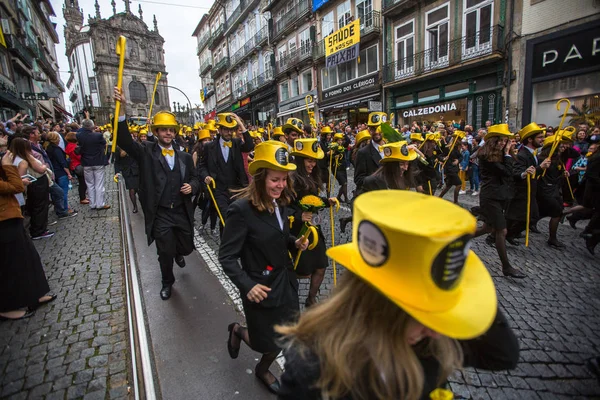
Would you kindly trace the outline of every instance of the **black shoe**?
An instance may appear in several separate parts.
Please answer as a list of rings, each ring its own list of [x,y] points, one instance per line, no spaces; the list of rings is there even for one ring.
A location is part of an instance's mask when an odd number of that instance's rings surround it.
[[[521,244],[513,237],[506,237],[506,241],[513,246],[518,246]]]
[[[570,215],[565,218],[568,220],[570,226],[574,229],[576,229],[576,226],[577,220],[576,220]]]
[[[526,278],[527,276],[516,269],[511,267],[507,268],[503,268],[503,272],[504,276],[511,277],[515,278],[520,279]]]
[[[172,289],[172,284],[163,284],[163,286],[160,292],[160,296],[162,300],[168,300],[171,296],[171,291],[172,293],[171,287]]]
[[[12,318],[1,316],[0,317],[0,321],[14,321],[28,318],[34,315],[35,314],[35,310],[27,309],[24,315],[20,317],[16,318]]]
[[[530,232],[536,233],[537,234],[541,233],[537,228],[537,226],[535,225],[531,225],[530,228]]]
[[[345,233],[347,223],[350,221],[348,218],[342,218],[339,220],[340,224],[340,229],[342,233]]]
[[[485,240],[485,243],[492,247],[495,247],[495,238],[493,236],[489,235],[488,235]]]
[[[268,384],[266,380],[262,377],[258,376],[255,370],[255,376],[270,392],[274,394],[278,394],[280,390],[280,383],[278,379],[276,377],[274,382],[270,384]]]
[[[311,298],[310,296],[306,298],[305,304],[305,308],[307,309],[314,306],[319,303],[315,297]]]
[[[132,213],[138,213],[138,208],[136,207],[134,207],[132,211]]]
[[[586,238],[585,241],[586,248],[590,253],[591,255],[595,255],[595,248],[598,242],[598,241],[590,237],[591,238]]]
[[[56,294],[52,293],[48,293],[44,296],[48,296],[51,298],[49,299],[44,301],[40,301],[39,304],[40,305],[49,303],[55,300],[58,296]]]
[[[235,325],[239,325],[238,324],[234,322],[235,323],[231,323],[228,327],[229,334],[227,342],[227,346],[228,352],[230,356],[232,359],[236,359],[238,357],[239,353],[240,347],[234,348],[231,343],[232,336],[236,334],[235,333],[234,331]]]
[[[566,247],[565,245],[558,241],[552,241],[550,240],[547,242],[550,247],[557,249],[561,249]]]
[[[42,234],[37,236],[31,237],[32,240],[38,240],[46,238],[52,238],[50,237],[54,236],[54,232],[48,231],[47,231]]]
[[[177,256],[176,255],[175,260],[176,264],[181,268],[184,268],[186,265],[184,257],[181,255]]]

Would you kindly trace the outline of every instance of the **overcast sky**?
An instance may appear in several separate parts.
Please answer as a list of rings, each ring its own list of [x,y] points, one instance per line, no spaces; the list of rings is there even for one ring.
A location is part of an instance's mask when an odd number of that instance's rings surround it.
[[[139,5],[142,6],[144,22],[153,30],[153,15],[156,15],[159,32],[164,39],[165,59],[169,85],[179,88],[189,97],[193,107],[201,102],[199,97],[200,85],[200,79],[198,75],[199,62],[196,53],[196,39],[191,36],[202,15],[208,12],[213,0],[145,0],[139,1],[131,0],[131,10],[137,17]],[[65,54],[64,34],[63,30],[65,22],[62,9],[66,0],[50,0],[57,16],[53,18],[57,25],[57,30],[60,42],[56,48],[61,79],[65,85],[69,78],[67,58]],[[95,15],[94,0],[78,0],[84,14],[84,24],[87,24],[88,15]],[[107,18],[113,15],[110,0],[98,0],[102,18]],[[169,89],[169,94],[171,105],[174,101],[183,104],[187,104],[185,97],[176,90]],[[125,5],[123,0],[115,0],[117,13],[124,11]],[[65,100],[68,105],[68,93],[65,93]]]

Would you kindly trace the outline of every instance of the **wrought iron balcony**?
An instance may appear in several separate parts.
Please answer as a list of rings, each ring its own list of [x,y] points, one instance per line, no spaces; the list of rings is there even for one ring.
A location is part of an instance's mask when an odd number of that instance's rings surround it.
[[[254,36],[254,41],[253,46],[260,46],[266,42],[269,37],[269,32],[268,25],[264,25]]]
[[[266,86],[273,82],[274,76],[272,69],[268,69],[263,73],[259,75],[247,83],[247,93],[249,94]]]
[[[325,49],[325,40],[323,39],[320,41],[315,43],[313,47],[313,60],[316,61],[320,59],[325,57],[326,52]]]
[[[278,0],[262,0],[260,5],[260,9],[263,12],[271,11],[274,6],[278,3]]]
[[[291,10],[286,13],[278,20],[274,23],[273,30],[273,39],[275,40],[291,30],[295,27],[295,23],[305,16],[309,14],[311,9],[310,4],[308,0],[300,0]]]
[[[231,56],[231,67],[235,66],[245,59],[248,56],[252,54],[257,47],[265,42],[268,36],[268,27],[266,25],[262,28],[254,35],[239,49]]]
[[[361,40],[367,40],[367,37],[373,34],[381,34],[382,23],[381,14],[379,11],[371,11],[366,14],[362,17],[360,28]]]
[[[229,61],[229,57],[223,57],[220,61],[216,63],[213,67],[211,74],[213,78],[218,75],[229,67],[230,63]]]
[[[277,68],[275,74],[280,75],[286,72],[297,65],[304,60],[312,58],[312,45],[310,42],[303,46],[291,52],[285,56],[280,58],[276,63]]]
[[[209,49],[212,50],[218,45],[219,41],[223,36],[223,35],[225,28],[225,24],[220,24],[218,28],[213,32],[207,44]]]
[[[197,55],[199,55],[206,46],[210,40],[211,36],[209,31],[208,31],[203,34],[202,34],[198,40],[197,51]]]
[[[497,25],[489,29],[483,30],[469,36],[465,36],[449,42],[446,46],[440,46],[407,56],[386,65],[383,72],[384,83],[394,82],[429,73],[438,70],[459,65],[463,62],[480,59],[484,59],[494,55],[501,57],[504,48],[503,39],[503,26]]]
[[[208,58],[203,62],[201,64],[199,70],[199,75],[202,76],[206,74],[212,67],[212,60],[209,58]]]
[[[6,35],[6,41],[8,46],[11,51],[21,59],[28,67],[33,68],[33,62],[34,58],[30,49],[28,49],[24,43],[14,35]]]
[[[235,24],[237,20],[241,15],[243,11],[247,6],[248,1],[246,0],[240,0],[240,2],[238,6],[227,19],[227,25],[230,29]]]

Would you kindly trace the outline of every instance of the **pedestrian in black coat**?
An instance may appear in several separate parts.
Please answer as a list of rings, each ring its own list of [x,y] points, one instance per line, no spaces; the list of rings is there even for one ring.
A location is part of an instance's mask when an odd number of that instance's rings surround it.
[[[140,181],[139,196],[145,220],[145,230],[149,245],[155,240],[162,278],[161,298],[166,301],[171,295],[171,287],[175,281],[173,270],[174,260],[181,268],[185,266],[184,256],[190,254],[193,250],[194,207],[191,196],[199,190],[200,182],[190,154],[174,149],[172,145],[178,125],[173,114],[166,112],[159,112],[153,117],[152,133],[157,137],[155,142],[148,141],[141,143],[134,141],[128,129],[125,115],[126,101],[121,90],[115,87],[115,101],[121,101],[121,115],[119,119],[117,142],[118,146],[137,162],[140,172]]]
[[[211,186],[219,209],[223,218],[227,213],[227,209],[233,200],[231,190],[240,189],[248,185],[248,177],[245,170],[242,152],[249,153],[254,149],[254,143],[242,120],[234,113],[217,114],[217,126],[219,130],[219,134],[215,140],[205,145],[199,164],[199,172],[201,180],[206,184]],[[221,223],[221,235],[224,230]],[[233,137],[236,132],[238,137]]]
[[[114,158],[114,163],[115,175],[120,173],[125,181],[126,188],[129,192],[130,199],[133,206],[132,213],[138,213],[137,202],[137,198],[136,196],[139,189],[139,167],[135,159],[127,154],[125,151],[118,147],[117,146]]]
[[[268,369],[280,351],[273,328],[277,324],[289,322],[299,314],[298,293],[298,284],[289,253],[296,248],[306,250],[308,241],[291,236],[287,205],[292,201],[293,191],[287,172],[295,169],[295,165],[290,163],[286,143],[269,141],[257,145],[254,160],[249,167],[249,171],[253,178],[252,182],[237,195],[237,199],[230,206],[227,214],[219,251],[219,261],[224,271],[239,290],[246,318],[247,329],[236,323],[229,324],[228,352],[232,358],[237,358],[242,341],[254,350],[263,354],[255,369],[255,376],[275,394],[279,389],[279,382]]]
[[[364,180],[368,176],[374,173],[379,167],[379,162],[383,156],[380,146],[384,144],[382,134],[377,131],[376,127],[371,127],[370,125],[369,130],[371,134],[371,143],[358,151],[356,156],[354,176],[354,181],[357,188],[357,193],[360,193]]]

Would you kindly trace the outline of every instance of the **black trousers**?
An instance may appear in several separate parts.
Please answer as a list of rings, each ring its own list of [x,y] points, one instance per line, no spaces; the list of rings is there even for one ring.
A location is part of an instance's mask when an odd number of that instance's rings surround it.
[[[222,216],[224,220],[226,220],[227,212],[229,206],[232,202],[231,195],[232,194],[228,191],[217,190],[214,191],[214,196]],[[223,227],[219,219],[220,227],[220,231],[222,235]]]
[[[158,259],[160,266],[163,284],[173,284],[175,280],[173,269],[174,258],[178,256],[185,256],[190,254],[194,249],[192,228],[183,205],[172,209],[168,208],[159,207],[157,211],[153,227],[153,234],[156,244]]]
[[[81,168],[77,168],[73,171],[76,176],[77,176],[78,182],[78,192],[80,200],[81,201],[85,200],[86,198],[87,186],[85,182],[84,172],[82,166]]]
[[[30,234],[32,238],[43,234],[47,231],[48,221],[49,197],[49,184],[47,176],[43,175],[34,182],[27,186],[27,197],[26,206],[31,219],[30,220]]]

